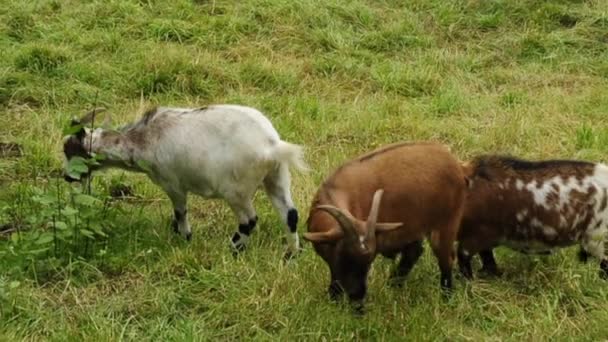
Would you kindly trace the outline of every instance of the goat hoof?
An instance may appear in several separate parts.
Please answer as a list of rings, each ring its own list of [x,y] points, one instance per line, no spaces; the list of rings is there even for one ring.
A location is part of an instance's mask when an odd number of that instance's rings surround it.
[[[192,232],[189,232],[185,234],[185,238],[189,243],[192,239]]]
[[[608,260],[603,260],[602,262],[601,260],[600,267],[601,269],[599,274],[601,279],[607,280],[608,282]]]
[[[179,230],[177,221],[174,219],[171,224],[173,232],[177,234],[179,234]]]
[[[231,245],[232,256],[235,258],[241,255],[245,250],[245,244],[240,244],[238,245]]]
[[[357,316],[361,316],[365,315],[365,308],[363,304],[357,303],[358,304],[354,304],[352,309],[354,314]]]
[[[461,276],[462,274],[463,279],[467,280],[471,280],[473,279],[473,275],[472,270],[468,269],[461,269],[460,272]]]

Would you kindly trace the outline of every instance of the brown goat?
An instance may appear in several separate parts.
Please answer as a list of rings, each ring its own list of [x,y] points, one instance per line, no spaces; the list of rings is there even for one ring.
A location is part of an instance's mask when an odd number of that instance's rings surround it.
[[[465,165],[465,172],[471,181],[471,186],[467,193],[467,198],[459,236],[458,259],[461,273],[468,278],[472,278],[471,257],[479,252],[482,260],[482,270],[492,274],[499,274],[492,250],[501,244],[524,253],[548,254],[555,248],[568,246],[577,243],[581,243],[580,258],[585,261],[589,253],[600,260],[601,276],[608,277],[608,253],[605,249],[605,242],[608,237],[608,169],[606,165],[580,161],[554,160],[534,162],[499,156],[482,156]]]
[[[462,214],[466,188],[464,175],[460,164],[444,145],[433,143],[399,143],[386,146],[352,160],[339,167],[322,185],[314,198],[307,223],[309,232],[304,234],[305,239],[312,242],[316,251],[328,264],[331,275],[329,290],[330,298],[335,299],[345,291],[350,300],[362,303],[367,290],[367,274],[376,255],[381,254],[392,259],[401,253],[401,259],[390,278],[400,285],[423,251],[422,241],[433,233],[431,244],[438,261],[441,272],[441,287],[451,289],[452,276],[451,272],[454,255],[454,243]]]

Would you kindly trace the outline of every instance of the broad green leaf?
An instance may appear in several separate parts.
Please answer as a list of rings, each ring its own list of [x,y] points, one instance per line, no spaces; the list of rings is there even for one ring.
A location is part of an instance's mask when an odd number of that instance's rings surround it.
[[[98,199],[90,195],[84,194],[78,194],[74,196],[74,199],[75,203],[86,206],[92,206],[103,203]]]
[[[142,170],[148,172],[152,171],[151,170],[151,164],[148,162],[144,160],[136,160],[135,162],[138,167]]]
[[[44,248],[32,250],[28,250],[27,253],[33,255],[37,255],[45,252],[49,250],[50,248],[51,247],[46,247]]]
[[[105,154],[101,153],[92,153],[92,157],[97,161],[102,161],[108,158],[107,157]]]
[[[53,195],[49,194],[43,194],[45,195],[35,196],[33,198],[34,201],[43,205],[47,205],[51,204],[55,202],[55,198]]]
[[[108,237],[106,236],[108,235],[103,232],[103,228],[97,223],[93,224],[92,224],[90,228],[97,234],[104,237]]]
[[[52,233],[46,232],[44,233],[42,233],[36,241],[35,243],[38,245],[41,245],[50,243],[53,239],[54,238]]]
[[[9,288],[12,289],[14,289],[20,286],[20,282],[18,281],[11,281],[9,284]]]
[[[92,239],[94,238],[94,233],[89,230],[83,228],[78,231],[82,234],[82,235]]]
[[[78,214],[78,210],[77,210],[71,207],[67,206],[65,208],[61,210],[61,213],[66,216],[73,216],[77,214]]]
[[[72,125],[71,123],[69,124],[63,128],[63,134],[64,136],[71,135],[75,134],[83,128],[83,125],[79,124],[75,125]]]
[[[72,157],[69,161],[67,166],[67,170],[66,170],[69,175],[70,176],[79,180],[81,175],[88,172],[89,168],[88,168],[86,159],[81,157],[75,156],[77,157]]]
[[[55,228],[62,230],[66,230],[68,227],[66,223],[62,221],[55,221],[54,226],[55,224]],[[49,222],[49,226],[53,226],[53,221]]]

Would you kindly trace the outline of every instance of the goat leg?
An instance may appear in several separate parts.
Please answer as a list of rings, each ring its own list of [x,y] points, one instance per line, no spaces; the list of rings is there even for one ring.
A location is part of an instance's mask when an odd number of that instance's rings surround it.
[[[422,239],[421,241],[416,241],[409,244],[401,251],[401,258],[395,270],[394,269],[389,278],[389,283],[391,286],[402,287],[404,281],[411,270],[424,251]]]
[[[482,263],[482,267],[479,271],[483,273],[490,276],[501,276],[502,272],[498,268],[495,259],[493,255],[493,249],[487,249],[483,250],[479,253]]]
[[[473,278],[473,274],[472,270],[471,261],[472,257],[469,252],[467,252],[461,245],[460,247],[459,245],[457,254],[458,258],[458,263],[460,271],[460,272],[464,278],[469,279],[469,280]]]
[[[600,273],[600,277],[605,280],[608,280],[608,259],[605,259],[600,262],[600,269],[601,269]]]

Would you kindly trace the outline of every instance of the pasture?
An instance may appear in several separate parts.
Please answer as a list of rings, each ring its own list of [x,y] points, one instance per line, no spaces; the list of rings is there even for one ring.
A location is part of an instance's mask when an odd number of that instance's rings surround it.
[[[115,170],[96,175],[89,191],[63,182],[62,136],[70,120],[97,105],[109,108],[115,126],[135,120],[151,105],[200,106],[216,103],[236,103],[258,108],[268,116],[284,140],[305,146],[310,174],[293,173],[292,194],[300,213],[299,233],[304,232],[310,201],[322,179],[343,161],[384,144],[405,140],[438,140],[448,145],[463,160],[480,153],[505,152],[526,158],[561,158],[606,161],[608,143],[608,2],[603,0],[414,0],[410,1],[266,0],[238,1],[192,0],[86,0],[0,0],[0,287],[0,340],[298,340],[599,340],[608,338],[608,283],[598,277],[598,262],[578,263],[575,248],[564,249],[551,256],[527,256],[498,248],[497,260],[504,273],[501,278],[478,278],[468,283],[456,275],[453,295],[445,301],[440,295],[438,268],[429,246],[401,289],[386,285],[392,262],[378,257],[371,273],[365,316],[354,316],[346,305],[329,302],[326,291],[329,280],[327,266],[306,242],[300,257],[283,264],[284,236],[280,220],[262,191],[255,200],[259,221],[246,252],[234,259],[228,243],[237,226],[225,203],[191,196],[188,213],[194,237],[190,243],[171,233],[171,205],[164,193],[144,176]]]

